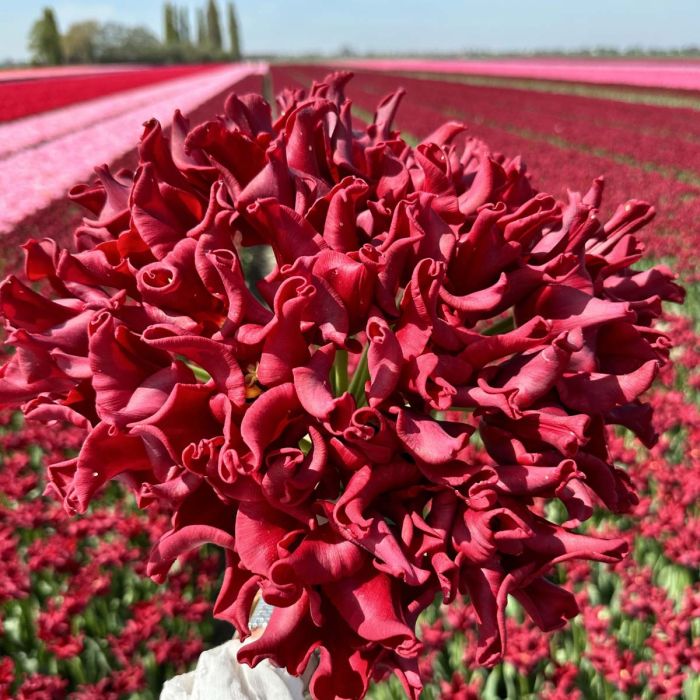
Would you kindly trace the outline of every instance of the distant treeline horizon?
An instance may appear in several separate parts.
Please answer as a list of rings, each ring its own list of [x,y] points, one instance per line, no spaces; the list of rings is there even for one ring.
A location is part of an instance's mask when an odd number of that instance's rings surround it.
[[[657,50],[627,50],[605,49],[567,51],[563,50],[511,51],[429,52],[358,52],[343,50],[332,52],[313,51],[286,53],[258,52],[243,52],[239,60],[261,60],[277,62],[292,61],[317,61],[344,58],[374,59],[385,58],[389,59],[414,58],[444,60],[467,59],[506,59],[529,58],[603,58],[616,59],[642,58],[665,59],[700,58],[700,46],[681,49]],[[39,65],[36,61],[4,59],[0,61],[0,67],[17,67]],[[197,62],[190,60],[146,60],[139,61],[125,61],[144,63],[180,63]],[[66,61],[65,65],[77,65],[87,63],[123,62],[121,61]],[[227,55],[221,55],[218,59],[209,55],[201,58],[203,62],[215,60],[231,60]]]
[[[190,8],[167,1],[163,6],[163,40],[147,27],[88,19],[72,23],[61,33],[56,12],[50,7],[43,8],[41,17],[35,21],[30,30],[28,40],[31,60],[23,62],[6,61],[4,65],[70,65],[112,63],[176,64],[221,61],[237,61],[241,59],[241,45],[235,8],[232,1],[226,3],[225,23],[222,21],[216,0],[207,0],[203,6],[195,9],[193,25]]]
[[[498,50],[429,51],[417,52],[400,52],[356,51],[349,47],[343,47],[333,52],[309,51],[286,53],[264,52],[246,53],[246,58],[257,59],[278,59],[282,60],[292,58],[322,59],[327,58],[411,58],[456,59],[538,58],[550,57],[591,58],[625,58],[636,57],[659,58],[673,58],[700,57],[700,45],[679,48],[657,49],[634,48],[620,49],[608,47],[569,49]]]
[[[73,23],[61,32],[56,12],[50,7],[45,7],[30,29],[28,40],[31,57],[28,61],[0,61],[0,66],[97,64],[108,63],[174,64],[240,60],[244,57],[252,60],[285,61],[316,61],[343,58],[496,59],[545,58],[651,58],[655,59],[700,58],[700,46],[664,48],[627,47],[623,49],[606,46],[571,49],[491,50],[465,48],[457,51],[390,52],[384,51],[358,51],[349,43],[342,44],[334,51],[262,52],[243,52],[238,22],[233,2],[226,2],[223,18],[216,0],[202,0],[202,5],[194,10],[167,0],[163,5],[163,26],[161,39],[149,27],[126,25],[116,22],[100,22],[88,19]]]

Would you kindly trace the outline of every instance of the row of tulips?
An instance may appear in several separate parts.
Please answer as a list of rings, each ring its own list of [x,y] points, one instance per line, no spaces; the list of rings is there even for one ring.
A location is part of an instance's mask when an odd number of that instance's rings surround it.
[[[401,81],[419,78],[433,89],[438,97],[450,94],[453,101],[458,92],[465,103],[473,105],[473,112],[477,114],[485,109],[499,107],[502,114],[507,113],[514,120],[528,118],[530,125],[539,123],[546,130],[557,131],[557,127],[569,124],[589,127],[588,138],[599,132],[600,139],[607,140],[610,132],[619,135],[677,139],[691,141],[700,137],[700,126],[692,117],[692,106],[669,108],[658,103],[653,98],[665,96],[665,91],[633,92],[638,101],[620,101],[601,90],[587,95],[576,92],[555,92],[540,84],[538,90],[528,89],[529,83],[519,83],[515,86],[489,83],[477,86],[461,81],[458,77],[403,74],[391,79]],[[374,78],[363,83],[366,90],[381,90],[383,81],[391,74],[365,71],[357,74]],[[664,158],[664,152],[647,141],[649,159]],[[293,70],[310,70],[311,66],[290,66],[286,67]],[[620,87],[614,94],[623,97],[627,93]]]
[[[209,71],[212,66],[200,65],[150,68],[121,69],[117,67],[112,70],[82,70],[78,73],[52,72],[37,71],[42,77],[35,76],[32,71],[14,73],[15,77],[8,79],[0,70],[0,123],[14,120],[90,100]]]
[[[63,195],[54,200],[44,202],[43,206],[25,218],[8,233],[3,234],[4,246],[3,256],[0,260],[0,269],[5,273],[21,268],[23,257],[21,244],[30,238],[41,238],[48,237],[62,244],[70,241],[73,232],[80,224],[82,217],[82,210],[68,197]],[[208,118],[218,110],[231,85],[227,85],[224,92],[213,95],[184,115],[193,123],[197,123]],[[111,162],[110,167],[115,173],[121,169],[134,169],[138,158],[136,149],[130,147],[130,150]],[[256,71],[236,83],[236,89],[243,91],[259,91],[262,87],[263,75]],[[165,127],[165,134],[170,133],[171,127]]]
[[[700,74],[697,60],[656,61],[652,60],[596,60],[567,58],[478,60],[459,59],[451,60],[425,59],[348,59],[339,63],[347,69],[358,70],[366,69],[388,72],[409,72],[485,76],[499,78],[522,78],[526,79],[643,87],[695,91],[700,90]]]
[[[76,183],[89,178],[96,164],[112,162],[132,149],[143,122],[157,117],[168,127],[177,108],[186,114],[248,76],[262,72],[265,67],[256,64],[223,67],[151,86],[125,94],[67,108],[36,118],[0,125],[0,198],[0,234],[9,233],[27,217],[61,197]],[[13,151],[15,140],[21,144],[20,150]]]
[[[445,80],[366,72],[359,74],[365,78],[356,87],[376,96],[398,81],[407,89],[407,103],[419,105],[429,109],[439,105],[443,113],[450,108],[460,113],[476,131],[485,126],[498,130],[520,131],[558,139],[579,149],[619,158],[626,157],[633,165],[636,161],[657,168],[683,172],[700,170],[700,161],[696,145],[700,139],[700,126],[694,116],[697,111],[690,109],[675,109],[645,104],[623,103],[605,99],[594,99],[574,94],[558,94],[488,85],[478,86]],[[319,76],[324,69],[306,66],[288,66],[284,73],[294,73],[305,82],[310,75]],[[401,115],[403,121],[410,115]],[[431,101],[424,99],[429,93]]]
[[[229,87],[239,79],[242,72],[236,68],[232,73],[230,68],[210,66],[206,72],[195,71],[195,75],[185,75],[176,80],[172,78],[121,93],[83,101],[55,111],[35,115],[0,125],[0,163],[13,154],[54,141],[68,134],[80,132],[91,126],[103,125],[111,118],[123,115],[133,117],[136,130],[147,118],[160,118],[167,124],[171,118],[173,110],[168,108],[182,95],[201,85],[208,85],[216,78],[232,81],[224,87]],[[247,66],[243,74],[261,72],[263,66]],[[198,104],[191,99],[187,99],[190,104]],[[105,124],[104,130],[108,131],[110,126]],[[106,154],[104,159],[109,160],[111,155]]]
[[[477,124],[487,124],[496,128],[511,127],[515,130],[556,138],[585,150],[628,159],[632,162],[648,163],[657,168],[680,172],[700,170],[700,155],[696,147],[700,137],[700,126],[694,118],[695,109],[672,109],[653,105],[615,102],[614,100],[592,99],[576,95],[565,95],[489,86],[480,86],[436,81],[429,86],[439,103],[446,98],[448,104],[455,104],[455,95],[459,93],[459,102],[455,105]],[[672,119],[665,118],[670,111]]]
[[[0,82],[27,80],[39,80],[49,78],[95,75],[122,72],[131,72],[135,70],[147,70],[150,66],[138,64],[114,64],[93,64],[53,66],[36,66],[16,68],[6,67],[0,70]]]

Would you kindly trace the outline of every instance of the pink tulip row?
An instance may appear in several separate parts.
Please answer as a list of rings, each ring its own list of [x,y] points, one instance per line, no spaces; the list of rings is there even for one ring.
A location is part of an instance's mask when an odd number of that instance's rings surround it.
[[[19,246],[29,238],[52,238],[62,245],[67,245],[74,231],[80,224],[83,212],[64,194],[26,218],[9,233],[1,234],[3,246],[3,254],[0,260],[0,268],[5,272],[19,270],[23,264],[23,249]],[[212,96],[186,115],[193,125],[209,119],[221,109],[221,104],[230,87]],[[260,92],[263,78],[262,74],[252,74],[235,84],[233,88],[241,94],[252,92]],[[113,172],[117,172],[121,169],[133,170],[137,164],[137,152],[133,148],[109,164]],[[165,134],[170,130],[166,127]]]
[[[204,74],[176,80],[113,97],[73,106],[44,115],[0,126],[0,233],[8,233],[25,218],[63,195],[75,183],[89,177],[96,162],[110,163],[131,149],[138,136],[143,122],[156,116],[164,126],[169,124],[176,107],[186,114],[210,98],[252,74],[259,74],[265,70],[264,64],[247,64],[216,69]],[[23,144],[21,150],[14,151],[15,143]]]
[[[89,75],[105,73],[112,73],[118,71],[127,71],[141,70],[148,67],[136,64],[102,64],[97,65],[52,66],[42,67],[8,69],[0,70],[0,82],[8,81],[31,80],[59,77],[64,77],[80,75]]]
[[[700,90],[700,62],[691,60],[666,62],[643,60],[528,59],[504,60],[478,60],[398,59],[388,58],[384,59],[353,59],[336,62],[343,67],[398,72],[425,72],[548,80],[597,84],[615,84],[640,87],[649,87],[679,90]]]
[[[209,71],[161,83],[157,83],[75,104],[59,109],[0,124],[0,164],[10,155],[98,124],[118,116],[138,113],[149,114],[155,105],[163,104],[168,109],[168,103],[179,104],[180,96],[187,95],[196,87],[206,91],[221,83],[227,88],[232,75],[237,77],[239,70],[232,74],[231,68],[217,68]]]
[[[189,65],[161,66],[139,70],[119,70],[107,73],[102,73],[0,82],[0,123],[13,121],[37,114],[45,113],[79,103],[87,102],[103,97],[179,79],[197,74],[209,72],[218,67],[213,64],[187,64]]]

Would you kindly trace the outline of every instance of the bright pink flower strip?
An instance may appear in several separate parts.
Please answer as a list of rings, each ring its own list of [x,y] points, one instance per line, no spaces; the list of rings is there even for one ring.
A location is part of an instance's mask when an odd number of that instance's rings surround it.
[[[4,69],[0,72],[0,82],[23,80],[32,80],[81,75],[92,75],[104,73],[140,71],[147,70],[151,66],[135,64],[105,64],[101,65],[83,65],[38,67],[26,68]]]
[[[87,74],[46,77],[42,79],[30,79],[7,81],[0,80],[0,122],[6,122],[64,107],[77,103],[138,88],[209,71],[215,66],[210,64],[200,65],[189,65],[152,67],[144,70],[135,69],[131,70],[118,69],[112,72],[97,71],[93,74]]]
[[[186,113],[247,76],[265,70],[261,65],[243,65],[216,69],[208,72],[69,107],[46,114],[0,125],[0,234],[11,231],[21,220],[65,194],[70,187],[89,176],[96,162],[111,162],[132,148],[143,122],[156,115],[166,126],[174,109],[178,108]]]
[[[637,87],[700,91],[700,73],[696,62],[679,60],[669,61],[636,60],[628,61],[614,59],[607,61],[584,59],[553,59],[488,60],[472,59],[447,60],[437,59],[346,59],[336,62],[345,68],[365,69],[386,71],[427,72],[562,81],[607,85],[614,84]]]
[[[0,124],[0,160],[28,148],[53,141],[63,136],[71,134],[132,112],[141,115],[154,115],[147,109],[158,106],[160,102],[183,96],[183,92],[191,90],[206,81],[217,78],[224,74],[220,67],[212,67],[207,70],[200,69],[196,76],[189,75],[169,81],[139,87],[113,95],[108,95],[53,110],[49,113],[33,115],[10,122]],[[162,112],[163,119],[168,121],[173,110],[166,105]]]

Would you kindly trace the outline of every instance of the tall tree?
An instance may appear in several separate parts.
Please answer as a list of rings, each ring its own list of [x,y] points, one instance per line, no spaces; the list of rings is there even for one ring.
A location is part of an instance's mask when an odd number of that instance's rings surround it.
[[[65,59],[67,63],[88,64],[95,62],[97,55],[96,44],[96,40],[100,30],[100,24],[96,21],[92,20],[88,20],[71,24],[62,37],[62,42]]]
[[[180,41],[180,37],[178,23],[177,9],[171,2],[166,2],[164,5],[164,31],[165,43],[170,46],[178,44]]]
[[[129,26],[114,22],[109,22],[101,25],[95,39],[96,60],[101,63],[152,62],[162,61],[164,57],[163,45],[151,30],[142,26]]]
[[[227,15],[230,43],[230,53],[232,60],[237,61],[241,60],[241,49],[238,24],[235,10],[233,2],[228,2],[227,7]]]
[[[196,10],[196,36],[197,44],[200,48],[204,48],[207,43],[207,38],[208,34],[206,24],[206,19],[204,11],[201,7]]]
[[[207,13],[208,42],[211,48],[218,52],[222,51],[222,37],[218,6],[214,0],[208,0]]]
[[[63,53],[61,39],[54,13],[51,8],[44,8],[41,18],[34,22],[30,30],[29,39],[29,47],[32,52],[34,61],[44,64],[55,65],[63,63]]]
[[[189,10],[186,6],[182,6],[179,10],[179,37],[182,44],[191,44],[191,36],[189,16]]]

